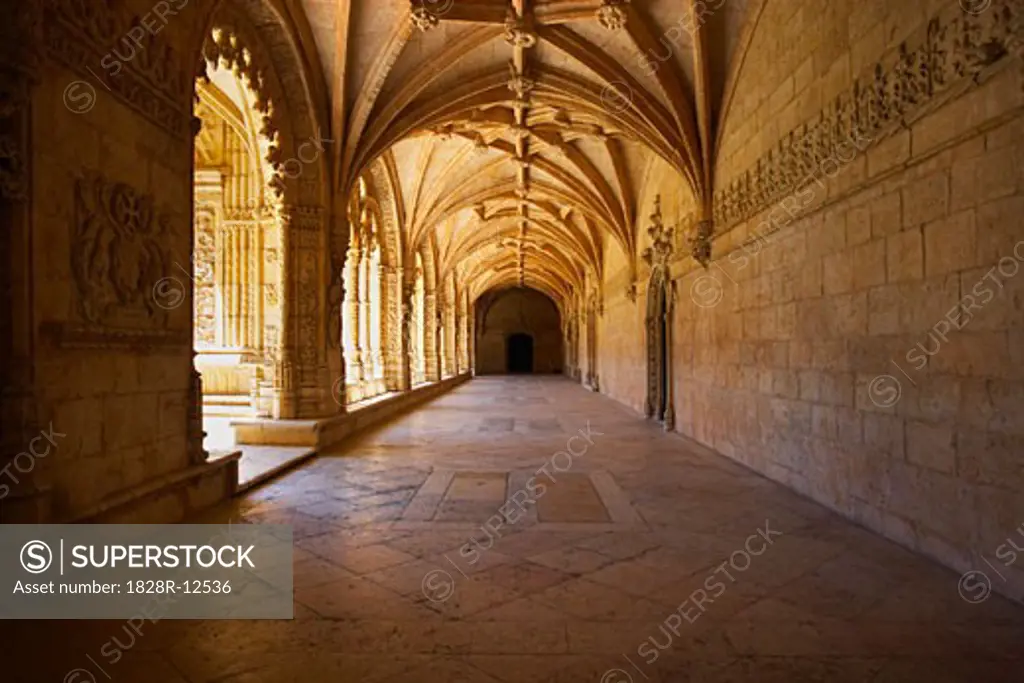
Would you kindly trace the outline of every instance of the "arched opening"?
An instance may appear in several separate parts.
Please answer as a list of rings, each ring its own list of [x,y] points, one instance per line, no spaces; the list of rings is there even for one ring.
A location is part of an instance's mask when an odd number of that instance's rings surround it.
[[[506,372],[510,374],[527,374],[533,372],[534,364],[534,339],[530,334],[517,333],[509,336],[506,342]]]
[[[475,346],[475,374],[535,373],[540,374],[561,373],[564,360],[561,314],[553,301],[538,290],[516,287],[484,293],[476,302]]]
[[[236,448],[233,424],[239,417],[281,419],[318,417],[333,407],[330,364],[339,372],[341,359],[328,354],[328,318],[320,303],[328,297],[328,269],[341,260],[325,257],[324,246],[344,244],[344,234],[326,235],[327,210],[326,127],[316,105],[316,75],[288,37],[293,26],[268,0],[225,0],[215,5],[197,55],[194,88],[196,122],[193,161],[194,204],[193,267],[195,357],[189,400],[189,442],[194,458],[205,428],[209,449]],[[256,460],[242,459],[243,480],[256,473],[245,468]]]
[[[218,60],[197,80],[195,114],[201,125],[194,147],[194,248],[192,260],[193,300],[193,336],[196,370],[200,374],[206,450],[230,449],[235,443],[229,422],[239,417],[269,416],[272,412],[273,358],[270,352],[278,340],[281,321],[280,290],[281,267],[268,256],[279,248],[281,228],[281,200],[272,186],[275,171],[266,160],[275,140],[260,131],[257,96],[237,71]],[[215,29],[213,40],[220,38]]]
[[[350,404],[378,396],[388,391],[387,378],[387,344],[392,331],[388,323],[396,316],[389,316],[388,306],[399,306],[399,297],[386,295],[389,289],[383,232],[385,228],[380,214],[378,202],[365,178],[360,178],[352,197],[350,208],[352,231],[344,269],[346,299],[343,308],[344,350],[346,362],[346,381],[345,402]]]

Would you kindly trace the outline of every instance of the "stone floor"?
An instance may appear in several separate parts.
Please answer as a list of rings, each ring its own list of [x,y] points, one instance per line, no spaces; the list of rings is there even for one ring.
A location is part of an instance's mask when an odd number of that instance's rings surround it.
[[[138,638],[120,622],[6,622],[4,681],[195,683],[525,683],[738,682],[921,683],[1024,681],[1024,608],[995,596],[974,605],[960,598],[957,575],[865,531],[787,490],[646,423],[614,402],[558,378],[480,378],[368,435],[342,452],[321,457],[201,520],[287,523],[294,526],[295,619],[291,621],[162,622],[146,625]],[[112,638],[124,656],[110,663]]]

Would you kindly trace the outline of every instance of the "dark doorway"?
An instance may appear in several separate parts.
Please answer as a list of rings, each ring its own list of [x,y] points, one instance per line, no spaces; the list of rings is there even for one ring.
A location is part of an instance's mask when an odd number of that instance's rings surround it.
[[[508,337],[507,344],[507,371],[514,374],[529,373],[533,372],[534,341],[532,335],[522,334],[513,334]]]

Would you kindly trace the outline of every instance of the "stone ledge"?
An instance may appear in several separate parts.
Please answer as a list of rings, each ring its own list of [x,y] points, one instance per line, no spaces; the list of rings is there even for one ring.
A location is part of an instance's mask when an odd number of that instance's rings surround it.
[[[353,406],[349,412],[316,420],[277,420],[257,418],[233,421],[229,424],[235,429],[236,443],[242,445],[291,446],[307,447],[318,451],[332,446],[400,412],[445,393],[469,379],[471,375],[467,372],[440,381],[418,386],[408,391],[381,398],[370,399],[365,404]]]
[[[276,420],[264,418],[248,418],[229,422],[230,427],[234,429],[236,445],[245,445],[315,447],[318,443],[318,435],[320,424],[326,420]]]
[[[257,487],[300,465],[310,459],[316,456],[316,450],[312,449],[305,449],[290,457],[250,478],[239,482],[237,493],[240,494]],[[250,455],[243,450],[242,462],[245,462],[245,456]]]
[[[214,458],[203,464],[191,466],[179,471],[167,474],[117,493],[66,522],[97,523],[175,523],[197,512],[235,495],[238,485],[238,464],[242,451],[232,451]]]

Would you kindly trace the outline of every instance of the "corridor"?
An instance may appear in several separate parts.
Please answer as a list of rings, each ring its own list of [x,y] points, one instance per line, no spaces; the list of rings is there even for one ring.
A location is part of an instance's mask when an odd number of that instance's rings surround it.
[[[492,377],[479,379],[205,517],[201,520],[291,524],[294,528],[295,620],[145,623],[141,636],[129,638],[121,622],[33,622],[4,637],[25,673],[3,679],[29,683],[59,680],[78,666],[85,672],[67,683],[103,680],[156,683],[547,683],[736,682],[924,683],[1020,681],[1024,671],[1024,610],[994,595],[973,604],[959,595],[957,575],[857,527],[782,487],[658,428],[610,400],[559,377]],[[114,638],[124,655],[113,665],[99,654]]]

